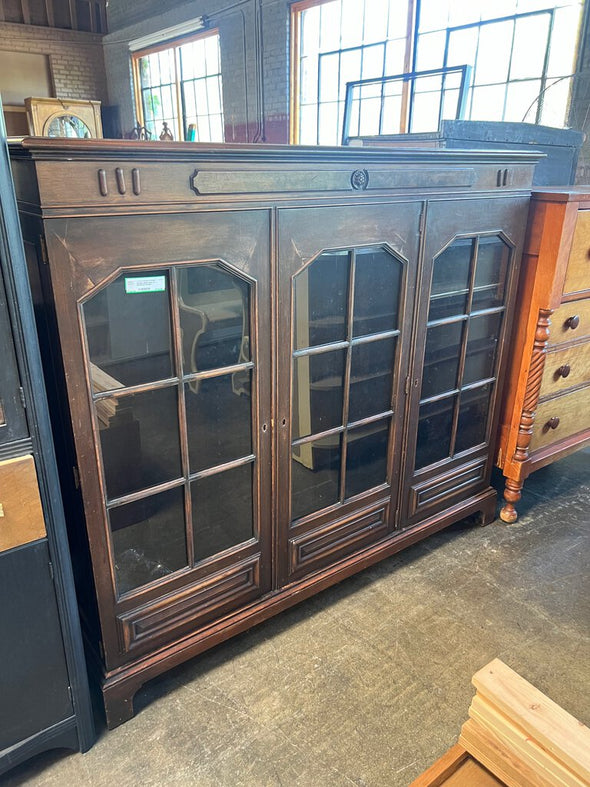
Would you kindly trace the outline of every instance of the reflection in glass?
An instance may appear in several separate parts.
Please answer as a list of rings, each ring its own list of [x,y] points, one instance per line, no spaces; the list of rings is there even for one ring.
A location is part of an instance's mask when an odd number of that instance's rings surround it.
[[[254,536],[252,488],[253,480],[253,464],[249,463],[244,465],[193,481],[191,487],[195,561],[201,560],[250,539]]]
[[[249,334],[249,285],[235,275],[216,265],[199,265],[194,267],[178,269],[178,300],[182,338],[183,368],[186,375],[250,361]]]
[[[186,566],[187,560],[186,537],[184,519],[183,487],[179,487],[130,503],[110,509],[109,516],[114,554],[116,581],[119,594],[121,594],[165,576]]]
[[[92,134],[89,128],[80,118],[73,115],[63,114],[53,118],[46,127],[44,131],[44,135],[50,137],[83,138],[91,138]]]
[[[455,454],[477,445],[485,441],[491,393],[491,385],[488,384],[474,390],[462,392],[458,421]]]
[[[346,497],[348,498],[361,493],[381,484],[385,483],[387,474],[387,450],[390,418],[354,429],[350,429],[347,434],[346,479]]]
[[[295,439],[324,431],[342,425],[343,388],[345,361],[345,349],[294,358],[293,379],[293,401],[292,438]]]
[[[463,379],[463,385],[468,385],[479,380],[490,378],[495,374],[495,363],[503,313],[494,313],[471,318],[469,323],[467,349]]]
[[[498,237],[482,237],[479,241],[474,287],[472,311],[496,307],[502,304],[504,296],[504,290],[509,252],[508,246]]]
[[[251,413],[250,385],[241,389],[242,393],[236,392],[234,384],[234,375],[228,374],[212,378],[201,380],[195,391],[188,383],[185,387],[185,393],[190,472],[193,473],[244,457],[252,453]],[[247,374],[250,378],[252,373],[248,370]]]
[[[296,350],[346,339],[346,319],[349,267],[349,252],[325,252],[302,271],[294,277],[294,345]]]
[[[454,315],[464,314],[466,306],[469,284],[470,264],[472,255],[473,239],[457,239],[435,259],[432,278],[430,308],[427,320],[431,321]]]
[[[99,423],[102,457],[108,498],[112,499],[181,477],[177,392],[176,386],[139,393],[96,400],[95,406]]]
[[[419,469],[448,457],[450,452],[450,441],[452,429],[453,415],[456,395],[442,400],[426,404],[420,405],[415,467]]]
[[[356,263],[355,274],[353,335],[357,336],[394,330],[398,327],[399,295],[401,284],[402,265],[393,255],[383,249],[358,249],[355,254]]]
[[[394,361],[396,337],[354,345],[352,349],[350,384],[350,393],[348,422],[351,423],[362,419],[391,409],[393,365]]]
[[[425,399],[456,388],[460,356],[460,348],[464,324],[464,320],[448,324],[429,327],[427,331],[421,398]]]
[[[339,483],[341,452],[341,434],[315,440],[293,448],[292,470],[291,474],[292,484],[292,519],[296,519],[336,503],[339,499]]]
[[[120,276],[82,305],[90,360],[90,371],[94,393],[165,379],[174,375],[172,359],[170,318],[168,290],[168,274],[164,271],[151,271],[140,276],[129,273]]]

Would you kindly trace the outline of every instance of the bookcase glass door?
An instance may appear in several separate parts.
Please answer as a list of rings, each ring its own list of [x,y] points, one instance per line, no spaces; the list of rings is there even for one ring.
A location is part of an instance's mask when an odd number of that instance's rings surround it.
[[[117,593],[122,595],[257,538],[253,491],[257,470],[252,431],[252,377],[257,373],[251,354],[251,282],[220,262],[125,272],[88,298],[82,306],[93,407],[100,448],[100,461]]]
[[[403,266],[397,256],[384,246],[325,251],[293,277],[293,316],[291,463],[291,520],[297,520],[388,482],[388,450],[392,413],[393,371],[400,331],[399,316]]]
[[[493,389],[496,384],[498,349],[505,309],[504,299],[511,246],[498,234],[457,238],[435,258],[431,284],[415,460],[415,469],[419,470],[477,447],[487,441],[488,417]]]

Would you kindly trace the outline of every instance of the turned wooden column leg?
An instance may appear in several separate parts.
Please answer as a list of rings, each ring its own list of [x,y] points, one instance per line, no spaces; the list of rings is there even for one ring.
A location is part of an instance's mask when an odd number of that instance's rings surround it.
[[[506,502],[500,512],[500,518],[503,522],[511,524],[516,521],[518,514],[514,506],[521,498],[521,491],[524,484],[520,481],[508,478],[505,485],[504,498]]]

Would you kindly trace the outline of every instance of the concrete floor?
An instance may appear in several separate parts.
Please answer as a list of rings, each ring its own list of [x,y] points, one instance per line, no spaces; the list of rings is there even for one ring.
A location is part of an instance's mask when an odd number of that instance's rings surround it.
[[[49,751],[12,771],[2,783],[8,785],[179,785],[343,787],[404,787],[456,741],[474,690],[470,684],[472,674],[496,655],[584,722],[590,725],[590,590],[587,571],[590,540],[590,452],[586,450],[536,472],[526,484],[516,525],[467,526],[461,523],[364,572],[148,684],[136,697],[136,717],[111,733],[102,729],[97,744],[85,755]]]

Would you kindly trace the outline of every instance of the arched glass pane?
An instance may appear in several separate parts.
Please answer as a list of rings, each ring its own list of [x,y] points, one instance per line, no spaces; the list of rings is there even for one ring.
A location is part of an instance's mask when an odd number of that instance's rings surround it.
[[[353,335],[358,336],[394,330],[398,327],[399,294],[401,283],[402,267],[397,259],[384,249],[360,249],[355,252],[354,314]]]
[[[152,271],[139,275],[131,272],[121,275],[86,301],[82,306],[90,364],[90,374],[94,393],[135,385],[152,382],[174,376],[169,301],[169,276],[167,271]]]
[[[200,265],[178,270],[178,300],[182,340],[183,372],[187,375],[242,363],[250,360],[249,332],[250,290],[248,283],[218,265]]]
[[[431,321],[465,313],[469,286],[470,266],[472,255],[473,239],[458,239],[437,256],[434,262],[428,320]]]
[[[348,251],[324,253],[294,278],[294,349],[301,349],[344,340],[346,336],[346,319],[350,262]]]

